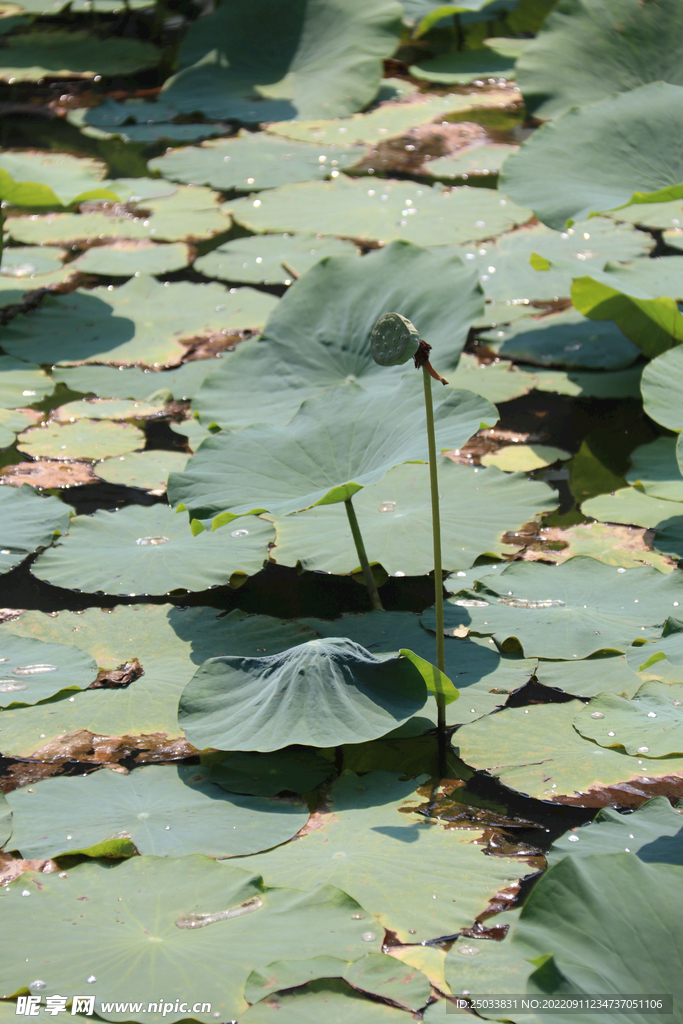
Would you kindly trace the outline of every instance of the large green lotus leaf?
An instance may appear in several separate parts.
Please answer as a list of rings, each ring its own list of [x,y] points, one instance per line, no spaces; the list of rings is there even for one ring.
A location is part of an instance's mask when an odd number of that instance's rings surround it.
[[[523,144],[518,153],[507,159],[501,174],[500,186],[518,203],[531,206],[537,217],[550,226],[562,231],[568,219],[583,220],[592,213],[610,210],[628,203],[635,192],[652,193],[683,183],[683,158],[668,143],[683,117],[681,101],[682,86],[654,82],[590,105],[571,110],[555,121],[544,125]]]
[[[673,754],[683,754],[683,713],[680,709],[683,705],[683,684],[671,684],[652,681],[643,684],[632,700],[609,693],[599,694],[575,716],[574,726],[581,735],[593,740],[604,747],[623,748],[629,754],[652,758],[661,758]]]
[[[82,851],[94,856],[102,855],[107,844],[132,845],[138,853],[175,858],[199,852],[215,858],[242,856],[268,849],[292,838],[308,822],[309,813],[304,804],[228,794],[209,780],[207,768],[166,765],[144,767],[125,775],[103,769],[85,776],[47,779],[33,786],[31,793],[24,787],[13,792],[8,801],[14,815],[11,848],[20,851],[24,858],[48,858]]]
[[[379,926],[395,931],[402,942],[415,943],[460,931],[481,914],[498,889],[529,872],[524,861],[485,856],[477,842],[483,834],[476,831],[448,829],[410,811],[423,799],[415,790],[415,781],[399,782],[397,776],[381,771],[359,776],[347,771],[332,785],[327,810],[320,815],[320,827],[281,849],[258,855],[246,865],[262,873],[267,885],[297,884],[312,888],[325,882],[337,885],[354,898],[363,898],[363,910],[379,919]]]
[[[251,133],[242,131],[235,137],[210,141],[202,144],[173,150],[151,161],[149,166],[167,178],[192,184],[202,184],[224,191],[253,192],[286,184],[327,178],[335,168],[345,169],[360,161],[366,148],[345,146],[337,148],[295,142],[264,133]]]
[[[133,857],[112,868],[94,861],[70,869],[66,877],[28,873],[21,876],[2,897],[8,928],[22,920],[21,938],[3,960],[0,988],[7,996],[26,988],[33,978],[46,981],[40,996],[88,991],[87,978],[94,977],[95,1013],[110,1020],[129,1020],[174,1021],[191,1018],[210,1024],[216,1011],[223,1021],[242,1017],[246,1008],[242,990],[252,969],[266,966],[274,957],[300,959],[323,955],[352,960],[380,947],[380,941],[363,939],[368,922],[358,918],[363,909],[347,894],[327,885],[306,894],[288,889],[264,889],[261,879],[246,870],[198,855],[186,858]],[[124,995],[142,1004],[144,1013],[104,1005]],[[172,1010],[146,1013],[151,994],[162,993]],[[23,890],[31,893],[31,899],[21,898]],[[177,999],[184,1009],[173,1010]]]
[[[678,198],[659,202],[635,203],[611,212],[608,215],[619,222],[627,222],[651,229],[659,229],[664,231],[663,237],[669,237],[672,232],[678,232],[683,221],[683,201]],[[668,243],[678,247],[672,241]]]
[[[317,1024],[322,1020],[334,1024],[406,1024],[411,1017],[402,1010],[381,1001],[371,1001],[342,979],[321,979],[307,984],[292,991],[270,995],[266,1002],[258,1002],[240,1017],[240,1024],[267,1024],[274,1019],[273,1011],[277,1011],[277,1024]]]
[[[97,677],[98,670],[96,662],[90,655],[73,645],[48,643],[38,640],[3,634],[0,638],[0,706],[6,707],[16,704],[31,705],[47,699],[64,690],[78,690],[87,688]]]
[[[246,520],[240,529],[218,533],[205,532],[197,538],[193,536],[184,517],[175,515],[166,504],[156,504],[151,506],[131,505],[114,512],[100,510],[91,515],[77,516],[70,521],[68,533],[32,564],[32,572],[38,578],[60,587],[84,592],[138,596],[142,594],[160,595],[179,589],[195,591],[232,582],[235,586],[260,570],[268,557],[268,545],[275,535],[271,525],[255,517]]]
[[[643,369],[642,365],[636,365],[625,370],[606,372],[587,372],[538,369],[534,371],[537,390],[565,394],[573,397],[578,396],[613,399],[640,398],[640,386]]]
[[[53,153],[33,150],[3,152],[0,156],[0,169],[16,181],[20,190],[24,182],[45,186],[46,203],[37,202],[36,198],[22,202],[21,194],[2,196],[17,205],[36,206],[56,204],[65,206],[91,197],[120,198],[117,192],[102,181],[106,176],[106,165],[100,160],[90,157],[76,157],[67,153]],[[24,46],[27,37],[13,36],[12,41],[21,40]],[[4,78],[4,68],[0,76]]]
[[[122,104],[106,97],[97,108],[80,108],[67,113],[67,121],[79,129],[84,136],[100,140],[120,139],[124,143],[156,143],[163,142],[167,146],[180,145],[229,134],[231,130],[230,125],[218,122],[182,123],[173,122],[176,111],[168,111],[168,119],[164,122],[149,122],[145,120],[138,124],[131,121],[139,113],[144,114],[145,110],[150,104],[141,100],[130,100]],[[112,112],[119,114],[115,119],[115,126],[109,126],[107,114]],[[97,127],[104,120],[105,127]],[[101,113],[108,107],[107,113]]]
[[[580,735],[572,723],[579,707],[576,701],[560,704],[533,705],[527,708],[508,708],[464,726],[457,732],[457,749],[461,758],[473,768],[487,771],[509,788],[532,798],[585,807],[598,807],[615,803],[625,806],[640,804],[643,795],[650,795],[653,791],[677,793],[683,779],[683,756],[667,757],[652,761],[604,747]]]
[[[527,393],[536,386],[536,378],[534,374],[525,371],[506,361],[498,360],[488,363],[479,363],[477,357],[468,353],[462,353],[456,371],[449,371],[449,382],[451,386],[475,392],[494,404],[505,402]]]
[[[42,426],[32,427],[19,435],[18,449],[34,458],[77,459],[98,460],[143,448],[145,441],[144,433],[130,424],[107,421],[82,419],[73,423],[61,424],[50,422]]]
[[[372,394],[354,383],[340,386],[317,398],[306,400],[286,429],[257,424],[239,431],[223,431],[207,439],[183,473],[169,477],[169,499],[172,505],[182,504],[197,523],[193,529],[222,526],[239,516],[257,511],[283,515],[319,504],[329,504],[348,499],[363,487],[378,483],[390,469],[404,462],[428,460],[422,381],[407,377],[395,389]],[[479,396],[463,391],[450,391],[434,394],[436,450],[459,447],[486,421],[487,425],[497,421],[496,409]]]
[[[320,747],[367,741],[380,737],[405,723],[425,706],[428,694],[421,673],[409,658],[380,659],[352,641],[340,638],[326,638],[301,644],[284,653],[256,658],[222,657],[207,660],[184,690],[179,705],[179,723],[189,741],[200,749],[211,747],[227,750],[268,751],[281,749],[292,743]]]
[[[0,266],[0,276],[16,280],[30,279],[51,273],[61,268],[65,254],[64,250],[58,247],[42,246],[19,246],[11,248],[4,248],[2,254],[2,262]],[[11,152],[4,156],[15,156]]]
[[[500,470],[507,472],[531,472],[571,458],[570,453],[562,449],[545,445],[526,445],[512,443],[481,457],[481,465],[487,467],[496,467]]]
[[[637,692],[643,681],[628,663],[624,655],[595,656],[576,661],[540,660],[534,674],[540,684],[580,697],[592,697],[600,693],[609,692],[631,697]]]
[[[672,518],[683,514],[683,505],[673,500],[662,498],[646,493],[638,487],[621,488],[610,494],[600,494],[582,503],[581,508],[584,514],[602,522],[621,523],[643,527],[649,529],[654,528]]]
[[[643,372],[641,387],[644,409],[648,416],[663,426],[678,432],[683,429],[683,347],[677,346],[663,353],[648,363]]]
[[[71,363],[80,361],[147,364],[156,366],[180,361],[187,349],[181,341],[217,334],[222,330],[261,327],[278,301],[275,297],[249,288],[240,289],[232,293],[219,284],[162,283],[149,276],[139,276],[110,291],[104,287],[44,300],[40,309],[29,316],[19,314],[3,332],[3,346],[9,354],[43,363]]]
[[[673,601],[682,599],[683,585],[676,573],[667,576],[652,568],[617,569],[587,557],[575,557],[555,566],[534,562],[514,562],[498,576],[481,576],[475,587],[449,599],[445,607],[445,628],[447,632],[466,624],[476,633],[493,636],[500,646],[512,637],[518,640],[527,656],[555,659],[584,658],[600,650],[625,651],[633,640],[658,637]],[[430,628],[434,628],[434,612],[431,608],[422,619]]]
[[[7,355],[0,355],[0,408],[10,409],[27,406],[40,401],[54,390],[54,381],[41,369],[35,364],[31,364]]]
[[[513,937],[513,946],[522,956],[534,958],[552,953],[557,968],[572,985],[585,993],[658,995],[673,994],[674,1006],[683,998],[683,947],[675,926],[683,908],[681,884],[683,871],[679,865],[646,863],[629,852],[608,855],[596,854],[583,858],[566,857],[543,876],[525,904]],[[635,1014],[629,1019],[644,1024],[650,1019],[647,1013]]]
[[[186,438],[186,444],[189,449],[194,452],[204,440],[212,434],[212,431],[202,426],[197,418],[191,417],[186,420],[176,423],[171,423],[171,429]]]
[[[53,367],[52,374],[55,382],[65,384],[70,390],[103,398],[129,399],[138,401],[149,398],[160,392],[170,392],[171,397],[181,401],[191,399],[199,388],[208,374],[216,370],[218,365],[215,360],[197,359],[165,371],[156,371],[134,367],[114,367],[99,365],[84,365],[72,367]],[[0,357],[0,397],[2,393],[3,375],[2,370],[3,360],[10,357]],[[14,360],[16,366],[24,365]]]
[[[412,363],[392,368],[378,366],[371,354],[370,335],[380,315],[396,309],[417,325],[422,336],[433,346],[435,364],[444,372],[455,367],[471,326],[483,309],[481,290],[472,271],[466,268],[458,256],[431,253],[404,242],[396,242],[363,258],[327,257],[291,287],[271,315],[260,339],[243,343],[209,378],[192,403],[203,424],[230,427],[248,426],[259,421],[283,426],[294,416],[304,399],[319,396],[337,384],[354,381],[372,393],[393,388],[402,377],[416,377]]]
[[[519,528],[555,503],[554,493],[544,484],[529,480],[520,473],[510,476],[495,468],[479,469],[456,464],[445,458],[440,460],[439,479],[443,568],[450,571],[469,568],[480,554],[496,557],[507,547],[501,540],[503,533]],[[380,484],[363,489],[353,501],[368,556],[372,562],[380,563],[390,575],[418,576],[431,572],[434,566],[429,469],[426,465],[409,464],[393,468]],[[270,554],[275,561],[308,569],[344,574],[357,569],[358,558],[344,509],[338,505],[319,507],[296,515],[272,518],[276,529],[276,546]]]
[[[104,39],[85,31],[52,30],[7,36],[3,41],[3,56],[0,78],[5,81],[25,81],[34,82],[44,78],[94,78],[99,75],[111,76],[132,74],[158,64],[161,58],[161,51],[150,43],[135,39],[110,36]]]
[[[69,507],[56,498],[39,496],[33,488],[24,484],[20,488],[0,487],[0,520],[2,524],[2,531],[0,535],[0,572],[6,572],[23,561],[26,556],[41,547],[49,545],[56,533],[65,532],[68,526],[70,511]]]
[[[675,501],[683,501],[683,478],[676,456],[676,439],[663,436],[648,444],[640,446],[631,453],[631,468],[626,474],[627,481],[640,488],[648,495]]]
[[[673,612],[665,624],[661,638],[641,645],[631,647],[626,654],[630,667],[647,679],[661,679],[667,682],[683,682],[683,622],[675,617],[678,613]],[[678,608],[678,601],[674,604]]]
[[[453,156],[438,157],[432,160],[426,161],[420,170],[420,174],[428,179],[451,183],[463,184],[471,178],[486,178],[498,174],[505,159],[512,153],[517,151],[518,147],[510,144],[497,144],[493,143],[469,147]]]
[[[94,467],[95,475],[110,483],[161,493],[165,492],[169,474],[173,472],[178,472],[184,469],[188,458],[187,454],[182,452],[161,450],[147,450],[105,460]]]
[[[228,231],[231,225],[230,220],[216,203],[218,195],[207,188],[182,186],[172,193],[167,193],[158,198],[144,196],[132,209],[122,209],[118,203],[111,206],[97,204],[102,208],[85,207],[88,212],[72,213],[55,213],[36,216],[22,216],[7,218],[5,228],[14,240],[34,244],[71,244],[91,240],[103,241],[121,239],[167,241],[193,241],[209,239]],[[106,183],[110,190],[113,183]]]
[[[632,853],[645,862],[663,862],[683,864],[683,846],[680,841],[683,824],[683,815],[674,809],[667,798],[660,796],[644,803],[632,813],[624,814],[610,807],[604,807],[587,827],[571,830],[554,843],[548,855],[548,860],[550,867],[568,855],[575,859],[597,854]],[[675,837],[679,837],[678,843],[671,842]]]
[[[335,238],[319,239],[314,235],[306,234],[292,236],[286,234],[249,236],[228,242],[195,261],[194,268],[208,277],[222,280],[252,283],[278,284],[291,283],[294,277],[301,277],[325,256],[353,255],[357,251],[351,242]]]
[[[136,241],[123,240],[109,245],[92,247],[74,262],[73,267],[82,273],[129,277],[140,274],[160,275],[179,270],[187,266],[190,261],[190,250],[187,244],[178,242],[158,244],[144,240]]]
[[[366,177],[354,179],[341,175],[330,182],[311,182],[287,185],[266,192],[258,199],[244,198],[226,203],[224,209],[239,223],[253,232],[311,232],[348,238],[388,242],[398,238],[420,245],[446,245],[491,237],[529,220],[531,210],[518,206],[495,190],[463,186],[452,190],[404,181]]]
[[[485,79],[493,77],[500,79],[512,79],[516,77],[515,71],[516,59],[513,55],[500,53],[486,45],[482,48],[473,50],[454,50],[430,59],[425,59],[410,67],[410,74],[416,78],[444,85],[466,84],[476,79]]]
[[[593,104],[616,93],[625,93],[647,83],[661,81],[683,85],[679,56],[683,43],[683,32],[676,0],[643,4],[636,0],[563,0],[550,13],[536,38],[524,50],[518,65],[518,80],[528,111],[540,119],[555,118],[573,107]]]
[[[274,796],[284,792],[305,793],[314,789],[334,771],[333,764],[309,749],[299,750],[293,749],[267,753],[251,752],[234,752],[221,762],[214,763],[211,769],[211,780],[230,792],[258,796]]]
[[[17,620],[0,625],[0,638],[4,635],[33,637],[54,643],[75,644],[93,656],[102,669],[110,670],[136,658],[141,662],[145,674],[126,687],[90,690],[77,693],[71,698],[36,707],[5,711],[2,715],[1,749],[6,756],[64,757],[70,751],[87,752],[94,739],[123,738],[139,749],[169,748],[173,752],[182,735],[177,723],[177,706],[182,691],[204,659],[224,653],[252,657],[261,652],[275,653],[311,639],[315,634],[306,627],[263,616],[248,616],[236,611],[221,619],[215,609],[203,608],[180,609],[162,605],[137,605],[104,612],[94,608],[81,613],[60,612],[57,618],[38,612],[26,612]]]

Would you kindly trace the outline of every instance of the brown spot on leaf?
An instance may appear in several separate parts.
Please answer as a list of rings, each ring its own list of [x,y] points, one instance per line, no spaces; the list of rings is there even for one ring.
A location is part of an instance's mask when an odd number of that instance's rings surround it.
[[[135,658],[117,667],[116,669],[106,670],[101,670],[96,678],[86,689],[107,688],[122,688],[127,686],[142,676],[145,672],[139,659]]]
[[[6,466],[0,470],[0,484],[7,484],[18,487],[27,484],[37,488],[61,489],[101,482],[94,474],[90,462],[72,462],[43,459]]]

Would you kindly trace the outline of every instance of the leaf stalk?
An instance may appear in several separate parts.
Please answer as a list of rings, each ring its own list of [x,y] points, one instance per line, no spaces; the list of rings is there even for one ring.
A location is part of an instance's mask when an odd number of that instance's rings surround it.
[[[366,587],[368,591],[373,608],[377,610],[383,610],[383,608],[374,577],[368,559],[352,499],[348,498],[344,502],[349,523],[356,548]]]

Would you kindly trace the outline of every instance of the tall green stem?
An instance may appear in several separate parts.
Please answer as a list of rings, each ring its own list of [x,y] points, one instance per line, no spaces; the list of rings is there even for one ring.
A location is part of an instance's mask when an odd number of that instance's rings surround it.
[[[364,580],[374,609],[383,610],[381,601],[368,559],[352,500],[348,498],[344,503],[347,515],[363,574]]]
[[[437,461],[431,379],[427,367],[423,366],[423,375],[429,455],[434,563],[436,630],[436,644],[437,666],[440,671],[445,673],[445,656],[442,564]],[[446,774],[446,707],[442,697],[437,696],[438,722],[439,769],[442,777]]]

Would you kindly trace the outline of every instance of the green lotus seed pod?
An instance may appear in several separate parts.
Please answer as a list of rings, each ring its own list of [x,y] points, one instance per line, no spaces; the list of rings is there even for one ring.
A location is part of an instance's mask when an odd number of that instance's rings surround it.
[[[419,335],[413,324],[399,313],[391,312],[383,315],[377,322],[371,334],[371,352],[375,362],[383,366],[390,366],[402,364],[406,362],[415,355],[419,347]]]

